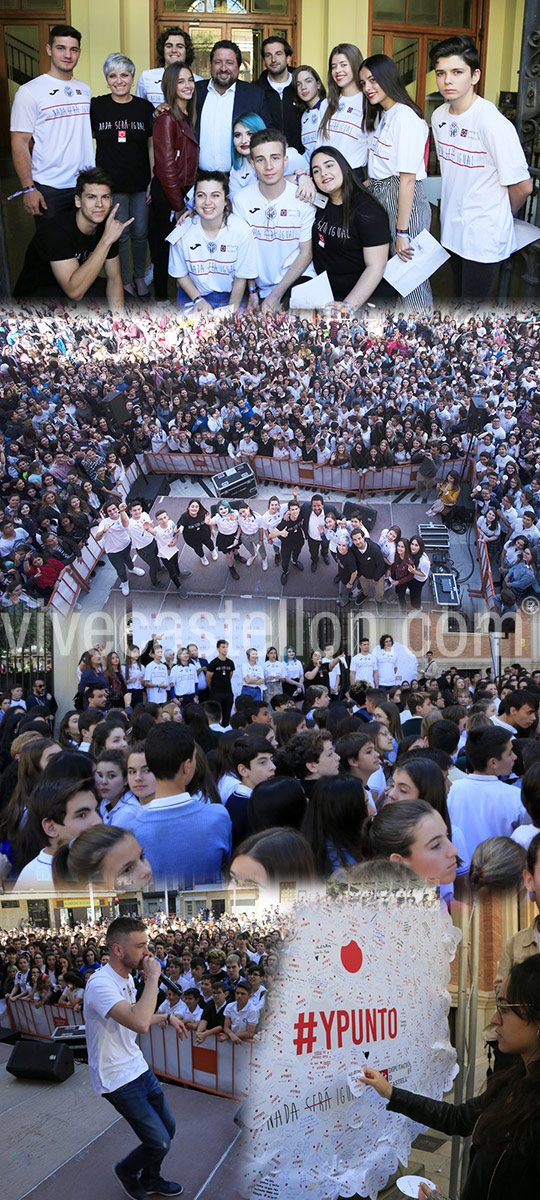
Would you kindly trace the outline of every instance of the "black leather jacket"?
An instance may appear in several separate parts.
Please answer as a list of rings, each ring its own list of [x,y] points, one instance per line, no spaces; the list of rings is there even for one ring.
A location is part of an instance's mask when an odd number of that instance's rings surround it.
[[[513,1149],[505,1147],[504,1142],[494,1151],[483,1146],[471,1148],[469,1170],[459,1200],[507,1200],[514,1195],[538,1196],[540,1192],[540,1138],[534,1157],[528,1160]],[[414,1094],[395,1086],[387,1110],[405,1115],[413,1120],[450,1135],[470,1137],[482,1110],[482,1097],[475,1097],[460,1104],[455,1105]]]

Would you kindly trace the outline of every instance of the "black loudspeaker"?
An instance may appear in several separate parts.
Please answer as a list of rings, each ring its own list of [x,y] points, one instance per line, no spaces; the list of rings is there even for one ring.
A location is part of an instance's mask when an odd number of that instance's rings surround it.
[[[170,487],[165,475],[159,473],[153,474],[143,475],[136,481],[128,494],[127,499],[128,505],[136,501],[140,501],[145,511],[149,512],[159,496],[169,495]]]
[[[104,395],[102,403],[105,415],[110,414],[114,422],[118,425],[126,423],[130,415],[126,405],[126,401],[123,393],[116,392],[112,392]]]
[[[242,463],[210,477],[217,496],[226,499],[241,497],[246,498],[254,497],[257,493],[257,482],[253,471],[248,463]]]
[[[349,520],[352,513],[359,514],[361,520],[369,534],[374,527],[377,519],[377,511],[364,504],[353,502],[355,501],[346,501],[343,506],[343,516]]]
[[[486,423],[486,398],[478,393],[471,395],[471,400],[466,429],[467,432],[475,434],[480,432]]]
[[[47,1081],[52,1082],[63,1082],[74,1073],[74,1059],[72,1050],[65,1044],[52,1041],[32,1041],[20,1040],[15,1044],[5,1069],[16,1078]]]

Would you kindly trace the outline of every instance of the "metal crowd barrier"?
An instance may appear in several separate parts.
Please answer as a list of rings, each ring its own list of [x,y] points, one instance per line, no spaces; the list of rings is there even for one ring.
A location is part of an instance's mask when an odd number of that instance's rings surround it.
[[[141,1049],[147,1062],[157,1075],[221,1096],[240,1100],[247,1096],[253,1044],[250,1040],[235,1044],[228,1039],[216,1037],[200,1046],[196,1045],[194,1032],[190,1032],[187,1037],[181,1038],[173,1028],[154,1025],[139,1039]],[[49,1039],[57,1028],[81,1024],[84,1019],[82,1014],[69,1007],[45,1004],[38,1009],[32,1001],[18,998],[6,1002],[12,1030],[32,1037]]]
[[[255,456],[249,461],[258,482],[269,481],[309,487],[323,492],[336,491],[357,493],[359,502],[381,492],[414,489],[418,476],[418,464],[407,463],[359,472],[353,469]],[[219,473],[235,465],[231,457],[212,454],[193,454],[167,451],[147,452],[128,468],[125,483],[118,488],[126,496],[135,482],[145,473],[184,474],[210,476]],[[53,591],[48,607],[63,616],[68,616],[72,611],[81,587],[88,591],[90,575],[104,550],[91,533],[79,557],[68,569]],[[479,539],[476,519],[474,523],[481,580],[481,589],[469,588],[469,595],[483,597],[490,610],[496,609],[497,604],[486,544]],[[434,481],[439,483],[452,468],[462,474],[463,460],[445,460],[439,464]],[[476,485],[477,480],[474,462],[468,461],[463,478]]]

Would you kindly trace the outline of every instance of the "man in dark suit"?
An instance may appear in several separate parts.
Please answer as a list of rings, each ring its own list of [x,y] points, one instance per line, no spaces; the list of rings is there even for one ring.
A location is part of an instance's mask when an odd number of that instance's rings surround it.
[[[271,115],[262,90],[258,85],[238,80],[242,59],[240,47],[232,41],[220,40],[213,46],[210,57],[211,80],[199,80],[196,85],[197,121],[195,132],[200,146],[199,164],[202,169],[230,171],[231,165],[231,140],[233,123],[239,117],[249,112],[259,113],[266,126],[271,125]]]
[[[325,516],[329,511],[335,513],[335,508],[325,508],[322,495],[315,493],[310,502],[306,502],[301,505],[301,513],[304,524],[305,535],[307,540],[311,559],[311,570],[314,574],[316,570],[320,554],[326,566],[330,564],[328,543],[323,537]]]

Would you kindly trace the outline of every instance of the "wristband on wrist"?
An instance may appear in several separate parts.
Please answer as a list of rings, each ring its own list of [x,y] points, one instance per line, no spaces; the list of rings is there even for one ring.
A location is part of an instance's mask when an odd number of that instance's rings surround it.
[[[251,294],[255,294],[258,290],[256,285],[248,285],[248,292],[251,296]]]
[[[200,296],[198,296],[193,302],[194,305],[196,305],[204,299],[204,297]]]
[[[405,236],[409,237],[410,236],[408,228],[407,230],[402,230],[396,229],[396,236]]]

